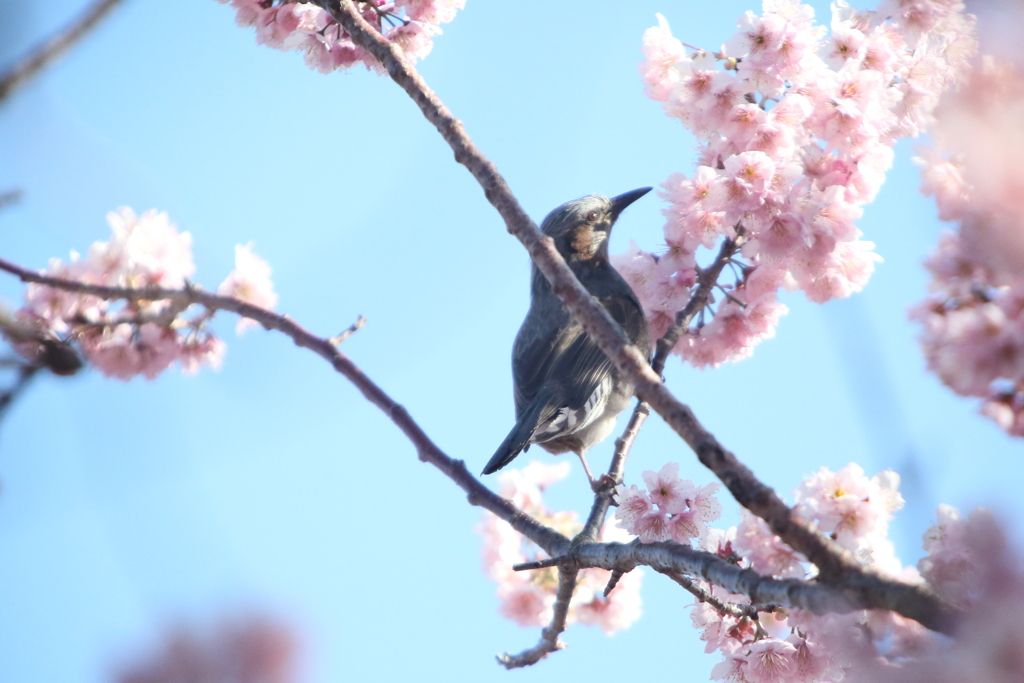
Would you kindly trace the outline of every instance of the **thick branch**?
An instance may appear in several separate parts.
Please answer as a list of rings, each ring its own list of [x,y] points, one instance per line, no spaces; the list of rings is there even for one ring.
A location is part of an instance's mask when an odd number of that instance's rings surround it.
[[[0,77],[0,101],[4,100],[15,88],[25,83],[72,46],[86,34],[122,0],[97,0],[68,26],[38,46]]]
[[[497,661],[508,669],[519,668],[535,664],[552,652],[566,648],[565,643],[558,637],[565,630],[570,602],[575,588],[579,569],[562,566],[559,570],[559,584],[557,590],[552,619],[550,625],[542,630],[541,638],[537,645],[516,655],[512,655],[507,653],[497,656]]]
[[[869,607],[841,588],[794,579],[777,579],[763,576],[752,570],[740,568],[710,553],[672,542],[645,544],[635,541],[629,544],[615,543],[590,543],[577,545],[566,559],[566,563],[583,568],[595,567],[626,572],[638,566],[648,566],[662,574],[683,574],[704,579],[730,592],[749,596],[752,603],[769,603],[812,611],[817,614],[832,613],[845,613]]]
[[[290,337],[296,345],[313,351],[326,360],[360,390],[366,399],[382,410],[399,428],[416,447],[420,460],[434,465],[466,492],[470,504],[485,508],[507,522],[515,529],[553,556],[563,554],[568,549],[569,539],[525,514],[509,501],[492,492],[472,475],[461,460],[452,459],[440,450],[413,419],[405,408],[393,400],[332,343],[331,339],[317,337],[287,317],[234,298],[216,295],[193,285],[181,290],[150,287],[135,289],[92,285],[41,275],[0,258],[0,269],[16,275],[23,281],[47,285],[64,290],[94,295],[102,298],[152,301],[169,300],[172,306],[180,306],[182,310],[191,304],[199,304],[212,311],[227,310],[257,321],[265,328],[279,331]]]
[[[350,35],[354,41],[378,59],[391,77],[409,95],[452,148],[456,161],[466,166],[484,190],[485,196],[505,220],[507,230],[519,239],[563,303],[619,369],[635,383],[637,397],[649,404],[696,453],[700,462],[713,471],[739,503],[764,520],[780,538],[818,567],[820,580],[856,593],[862,601],[872,607],[896,606],[892,609],[933,629],[947,630],[951,613],[927,590],[892,580],[858,564],[853,555],[796,517],[782,499],[759,479],[698,422],[691,409],[673,396],[636,346],[631,344],[603,306],[596,302],[574,276],[549,238],[544,236],[526,214],[491,161],[480,152],[459,122],[402,56],[400,49],[389,43],[361,17],[350,0],[317,0]]]

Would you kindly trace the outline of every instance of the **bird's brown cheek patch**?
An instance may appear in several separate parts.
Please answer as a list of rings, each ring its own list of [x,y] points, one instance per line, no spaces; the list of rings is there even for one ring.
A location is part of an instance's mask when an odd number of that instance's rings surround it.
[[[592,226],[586,225],[581,225],[573,230],[572,236],[570,244],[574,253],[578,255],[580,259],[585,260],[592,258],[597,252],[601,241],[599,237],[595,235]]]

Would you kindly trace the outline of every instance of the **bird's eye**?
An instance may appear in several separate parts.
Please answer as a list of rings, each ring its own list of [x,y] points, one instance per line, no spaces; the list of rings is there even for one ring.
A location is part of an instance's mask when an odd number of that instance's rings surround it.
[[[586,216],[587,221],[591,223],[596,223],[599,217],[599,212],[595,210],[591,210]]]

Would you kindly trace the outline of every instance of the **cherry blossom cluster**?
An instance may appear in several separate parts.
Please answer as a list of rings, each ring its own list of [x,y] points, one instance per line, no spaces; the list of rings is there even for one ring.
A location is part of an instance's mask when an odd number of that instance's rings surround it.
[[[202,628],[180,625],[167,629],[156,649],[121,667],[110,680],[119,683],[177,683],[204,681],[226,683],[290,683],[297,680],[299,645],[295,630],[278,619],[258,614],[250,616],[227,618],[210,627]]]
[[[641,491],[635,484],[627,488],[623,485],[616,486],[615,499],[618,506],[615,515],[621,528],[630,534],[637,535],[641,542],[648,543],[670,540],[680,543],[689,543],[691,539],[703,537],[708,531],[707,524],[721,516],[721,504],[714,495],[721,485],[714,482],[697,488],[691,480],[679,479],[679,463],[668,463],[658,472],[646,471],[641,475],[648,489]]]
[[[27,287],[24,306],[16,313],[19,320],[45,336],[52,336],[76,345],[86,359],[106,375],[126,381],[140,374],[152,380],[176,361],[186,373],[196,372],[202,365],[219,368],[226,346],[209,330],[211,311],[183,308],[169,300],[111,301],[89,294],[71,292],[45,285],[31,284]],[[88,285],[130,288],[156,287],[181,290],[195,270],[191,252],[191,234],[179,231],[166,214],[150,210],[139,216],[125,206],[107,216],[113,234],[109,240],[92,244],[84,257],[73,251],[68,263],[54,258],[42,274]],[[246,246],[236,247],[236,267],[217,292],[271,309],[277,302],[269,276],[271,269]],[[12,345],[31,361],[43,351],[40,343],[19,340]]]
[[[945,232],[925,264],[931,274],[930,295],[910,310],[910,317],[922,325],[920,340],[930,369],[957,394],[983,398],[981,411],[1011,434],[1024,437],[1024,212],[1019,189],[1024,179],[1018,159],[1024,151],[1024,131],[1020,124],[1024,111],[1024,78],[1012,68],[986,57],[972,73],[967,87],[940,107],[935,147],[922,149],[918,161],[922,168],[922,192],[935,197],[941,219],[959,223],[957,232]]]
[[[930,125],[940,94],[957,82],[975,48],[973,19],[956,0],[884,0],[875,12],[857,12],[841,0],[834,2],[830,33],[815,23],[813,9],[794,0],[764,0],[762,16],[749,12],[739,19],[739,31],[716,52],[688,49],[672,35],[665,19],[645,33],[641,69],[647,95],[663,103],[668,116],[678,119],[701,141],[697,170],[690,176],[674,173],[663,184],[666,251],[655,255],[635,248],[612,261],[634,288],[656,332],[663,331],[689,298],[698,273],[697,252],[729,237],[741,245],[741,257],[733,260],[734,283],[721,286],[722,295],[711,320],[697,319],[698,333],[683,336],[673,351],[698,368],[750,355],[753,346],[770,335],[786,308],[777,300],[779,287],[802,290],[809,300],[821,303],[862,289],[878,258],[855,224],[865,205],[875,197],[891,164],[896,138],[916,135]]]
[[[337,70],[344,70],[359,64],[382,74],[383,68],[374,57],[353,42],[350,36],[325,10],[314,4],[292,0],[217,0],[236,9],[236,22],[243,27],[255,26],[257,43],[282,51],[299,50],[304,52],[307,65],[325,74]],[[433,37],[441,33],[440,24],[452,21],[458,10],[464,8],[465,0],[396,0],[390,3],[383,0],[357,0],[356,5],[364,19],[413,61],[424,57],[431,51]]]
[[[547,626],[552,618],[558,581],[557,568],[515,572],[512,565],[547,558],[544,553],[505,522],[486,511],[477,529],[483,538],[482,560],[484,572],[498,584],[497,595],[501,602],[498,613],[522,626]],[[641,616],[640,586],[643,573],[636,570],[625,574],[607,597],[602,595],[612,573],[604,570],[592,568],[581,570],[568,613],[568,623],[578,622],[598,626],[609,635],[629,626]],[[571,465],[565,462],[550,466],[534,461],[521,470],[506,470],[499,477],[499,493],[535,519],[570,537],[579,533],[583,528],[574,512],[549,512],[541,498],[547,486],[566,477]],[[628,541],[620,530],[607,523],[601,532],[601,541]]]
[[[789,683],[815,683],[840,680],[858,665],[862,658],[883,659],[909,656],[929,635],[919,624],[885,611],[865,611],[842,615],[815,615],[798,609],[765,611],[757,619],[724,615],[709,603],[699,603],[692,608],[691,619],[706,644],[706,652],[720,651],[725,659],[713,668],[711,679],[755,683],[782,681]],[[807,479],[796,491],[795,513],[832,537],[842,546],[854,552],[865,566],[903,580],[920,581],[916,571],[901,567],[887,538],[888,521],[903,502],[898,492],[898,476],[888,470],[869,479],[858,465],[850,464],[835,473],[824,468]],[[744,511],[740,524],[727,530],[709,529],[700,538],[700,546],[730,562],[779,578],[812,579],[817,570],[772,533],[764,521]],[[701,583],[702,587],[724,603],[749,604],[747,596],[731,594],[719,587]]]
[[[716,606],[714,600],[734,607],[751,605],[749,598],[699,580],[696,584],[713,598],[693,605],[690,617],[709,653],[720,651],[724,659],[713,668],[711,678],[736,683],[877,683],[881,681],[961,683],[978,680],[1008,682],[1022,680],[1024,669],[1024,637],[1017,626],[1024,601],[1024,575],[1019,560],[1009,550],[990,513],[975,510],[965,521],[950,506],[939,506],[937,523],[924,534],[924,556],[915,567],[902,567],[888,538],[888,523],[902,504],[898,475],[888,470],[869,478],[859,466],[852,463],[835,472],[824,468],[807,478],[795,491],[795,514],[854,554],[864,567],[907,583],[925,583],[944,599],[967,611],[969,627],[962,628],[955,644],[912,621],[886,610],[865,610],[847,614],[816,615],[802,610],[762,606],[756,619]],[[780,540],[761,519],[743,510],[740,525],[725,530],[698,525],[700,548],[736,565],[779,578],[813,580],[818,570]],[[679,478],[676,464],[668,464],[659,473],[645,472],[646,492],[620,486],[616,492],[619,522],[644,542],[672,539],[689,544],[692,529],[676,538],[666,521],[642,523],[643,516],[662,516],[658,509],[683,510],[682,499],[696,500],[711,493]],[[707,505],[711,518],[718,517],[717,505]]]
[[[985,510],[975,510],[964,520],[953,507],[943,505],[938,508],[938,521],[924,534],[924,547],[928,554],[918,562],[918,569],[931,588],[942,597],[963,610],[966,614],[958,627],[955,641],[935,637],[919,644],[915,654],[897,665],[877,660],[865,660],[861,666],[852,670],[849,679],[852,683],[971,683],[978,681],[997,683],[1013,683],[1024,680],[1024,635],[1019,627],[1020,614],[1024,607],[1024,575],[1019,554],[1011,550],[991,513]]]

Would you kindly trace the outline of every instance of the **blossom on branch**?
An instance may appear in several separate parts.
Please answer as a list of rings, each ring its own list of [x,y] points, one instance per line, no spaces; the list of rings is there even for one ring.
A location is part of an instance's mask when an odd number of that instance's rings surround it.
[[[259,615],[241,618],[225,619],[212,627],[203,629],[182,625],[167,630],[157,650],[121,667],[112,680],[122,683],[291,683],[297,680],[298,641],[293,629],[274,618]]]
[[[217,0],[236,9],[236,23],[243,27],[255,26],[257,43],[279,50],[300,50],[304,52],[307,65],[325,74],[335,70],[344,70],[359,64],[383,74],[381,64],[364,49],[354,43],[349,35],[324,9],[313,3],[290,0]],[[451,22],[466,0],[396,0],[390,3],[383,0],[357,0],[355,4],[365,20],[414,62],[431,52],[433,37],[441,34],[440,24]]]
[[[691,611],[691,619],[706,644],[706,652],[720,651],[724,659],[712,670],[712,679],[745,683],[823,683],[844,680],[866,662],[897,662],[918,654],[935,641],[920,624],[885,611],[861,611],[848,614],[814,614],[796,609],[783,610],[769,606],[757,607],[757,618],[741,611],[721,609],[720,605],[750,608],[750,597],[732,593],[693,577],[704,595]],[[860,467],[851,463],[836,473],[823,468],[797,488],[795,513],[854,552],[864,566],[905,581],[922,581],[915,570],[901,567],[887,538],[888,521],[903,502],[898,492],[899,477],[889,470],[868,478]],[[780,540],[762,520],[744,511],[739,528],[703,530],[699,546],[727,561],[778,578],[811,580],[818,570]],[[644,515],[635,513],[644,506],[631,502],[646,495],[652,502],[656,495],[674,494],[678,485],[673,464],[658,473],[645,473],[645,481],[659,493],[619,488],[620,512],[626,505],[638,521]],[[635,521],[631,528],[642,529],[642,522]],[[669,506],[674,496],[663,497]],[[630,515],[616,513],[623,520]]]
[[[523,626],[545,627],[550,623],[558,584],[558,571],[556,567],[516,572],[511,565],[543,559],[547,557],[537,547],[492,513],[485,512],[477,529],[483,538],[482,556],[484,573],[498,584],[497,594],[500,600],[499,614]],[[603,594],[612,572],[594,568],[580,570],[568,614],[567,623],[577,622],[599,626],[608,636],[631,625],[641,616],[641,600],[639,592],[643,571],[636,569],[623,575],[607,598]],[[574,513],[549,511],[544,504],[542,496],[547,486],[565,477],[570,470],[570,462],[548,465],[535,461],[521,470],[512,469],[503,471],[499,476],[500,494],[511,501],[525,513],[565,535],[572,537],[584,528]],[[601,531],[601,540],[625,542],[629,539],[619,530],[607,523]]]
[[[1024,679],[1024,636],[1019,626],[1020,614],[1024,607],[1024,576],[1018,555],[1011,551],[1004,536],[990,511],[978,509],[963,519],[955,508],[943,505],[938,508],[938,521],[924,534],[924,547],[928,554],[917,563],[921,574],[939,595],[965,610],[954,641],[930,637],[917,643],[917,655],[898,663],[867,660],[849,676],[850,683],[972,683],[979,680],[988,683],[1015,683]]]
[[[967,88],[943,103],[938,113],[939,121],[935,147],[922,149],[917,160],[922,167],[922,192],[935,197],[941,219],[958,222],[958,232],[943,232],[935,250],[924,263],[931,274],[930,295],[910,310],[910,317],[921,325],[920,340],[930,369],[954,392],[983,399],[980,411],[1012,435],[1024,436],[1024,211],[1019,198],[1024,181],[1018,158],[1024,150],[1024,135],[1020,124],[1024,109],[1024,78],[1011,66],[986,56],[972,73]]]
[[[233,297],[262,308],[272,309],[276,306],[278,298],[270,278],[271,269],[268,263],[254,254],[251,243],[247,245],[235,245],[235,268],[218,288],[218,294]],[[236,326],[236,333],[241,334],[246,328],[257,324],[252,319],[241,318]]]
[[[834,3],[830,35],[814,22],[814,10],[793,0],[764,0],[762,16],[748,12],[739,19],[737,33],[716,53],[700,50],[686,55],[663,17],[645,34],[641,70],[647,95],[663,103],[667,116],[680,120],[701,142],[697,168],[692,177],[676,172],[663,183],[666,251],[655,255],[635,249],[613,261],[636,291],[654,330],[664,329],[691,296],[697,252],[727,237],[742,244],[742,259],[732,259],[734,282],[720,286],[722,294],[710,320],[702,309],[696,320],[696,331],[682,336],[673,351],[698,368],[745,357],[759,341],[771,335],[785,308],[777,299],[779,288],[800,289],[810,301],[821,303],[861,290],[879,259],[856,226],[864,205],[874,199],[893,160],[892,148],[897,138],[917,135],[931,125],[939,95],[959,80],[975,47],[973,19],[956,0],[885,0],[874,12],[857,12],[841,0]]]
[[[127,381],[140,374],[151,380],[176,362],[189,374],[204,366],[219,368],[226,348],[208,327],[214,313],[170,299],[107,299],[92,293],[80,293],[33,282],[26,289],[25,304],[15,316],[42,335],[77,345],[85,358],[105,375]],[[183,291],[195,269],[191,252],[191,234],[179,232],[166,214],[150,210],[138,217],[130,208],[124,207],[107,215],[113,236],[107,241],[93,243],[84,257],[73,251],[68,262],[52,259],[44,275],[88,286],[140,289],[151,287]],[[223,293],[268,309],[277,302],[269,277],[270,267],[252,253],[249,247],[236,248],[236,268],[221,287]],[[40,341],[12,340],[15,349],[31,361],[44,352]]]
[[[683,480],[678,477],[679,464],[667,463],[659,472],[645,471],[642,476],[647,486],[647,491],[639,491],[635,485],[627,489],[623,484],[616,487],[615,496],[618,506],[615,515],[619,522],[618,526],[629,534],[637,535],[641,542],[648,543],[671,540],[681,543],[689,543],[691,539],[703,537],[708,531],[707,524],[721,516],[721,505],[714,494],[721,485],[715,482],[698,488],[689,480]]]

